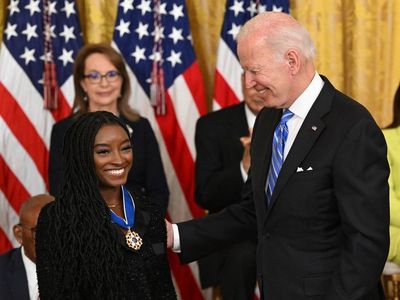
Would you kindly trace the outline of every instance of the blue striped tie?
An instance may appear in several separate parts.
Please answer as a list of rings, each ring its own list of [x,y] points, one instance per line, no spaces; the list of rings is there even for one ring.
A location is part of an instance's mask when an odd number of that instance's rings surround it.
[[[284,161],[284,150],[288,135],[288,131],[287,122],[294,114],[287,108],[284,112],[280,121],[274,132],[272,147],[272,151],[270,167],[269,174],[267,182],[267,200],[269,205],[276,182],[280,171]]]

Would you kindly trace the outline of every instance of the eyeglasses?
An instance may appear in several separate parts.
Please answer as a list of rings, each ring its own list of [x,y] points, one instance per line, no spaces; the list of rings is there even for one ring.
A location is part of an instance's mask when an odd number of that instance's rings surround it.
[[[36,226],[32,227],[27,226],[21,223],[18,224],[18,225],[26,229],[30,230],[33,240],[34,239],[36,238],[36,231],[37,227]]]
[[[84,75],[83,77],[87,79],[91,83],[96,84],[100,83],[102,78],[104,78],[108,81],[106,82],[114,82],[120,77],[120,73],[118,71],[112,70],[113,71],[109,71],[104,74],[100,74],[99,72],[92,72]]]

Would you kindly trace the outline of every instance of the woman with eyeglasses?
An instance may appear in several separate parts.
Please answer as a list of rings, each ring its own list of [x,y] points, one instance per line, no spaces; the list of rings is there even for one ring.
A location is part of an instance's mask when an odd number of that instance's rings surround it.
[[[135,155],[135,162],[128,176],[126,187],[131,191],[144,190],[150,199],[158,205],[164,215],[168,205],[169,192],[159,150],[158,144],[153,131],[148,120],[141,116],[128,105],[131,90],[129,78],[122,56],[110,46],[105,44],[89,44],[82,47],[76,58],[73,73],[74,77],[75,97],[72,113],[69,117],[57,123],[53,127],[51,137],[49,169],[50,194],[58,197],[60,187],[64,179],[63,171],[64,167],[61,153],[62,143],[66,130],[74,123],[78,116],[86,112],[103,111],[108,111],[119,117],[122,122],[127,126],[131,134],[131,140]]]

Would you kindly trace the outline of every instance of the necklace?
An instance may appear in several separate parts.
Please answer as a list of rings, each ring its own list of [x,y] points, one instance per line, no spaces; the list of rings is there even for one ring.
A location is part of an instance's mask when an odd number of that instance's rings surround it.
[[[119,204],[121,203],[118,203],[114,204],[108,204],[106,205],[110,208],[115,208],[121,205]]]
[[[135,220],[135,206],[133,198],[127,189],[123,186],[121,186],[122,193],[123,197],[123,202],[124,214],[126,219],[119,217],[115,212],[110,209],[111,213],[111,221],[116,224],[125,229],[127,229],[127,232],[125,236],[127,245],[131,248],[135,250],[139,250],[143,243],[142,239],[139,234],[130,229],[133,227]]]

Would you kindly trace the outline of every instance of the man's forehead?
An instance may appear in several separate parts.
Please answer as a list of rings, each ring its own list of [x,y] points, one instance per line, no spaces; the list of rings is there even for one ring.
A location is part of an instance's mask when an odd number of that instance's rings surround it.
[[[263,68],[262,65],[256,64],[253,65],[251,64],[247,65],[243,65],[242,68],[244,70],[244,74],[247,71],[258,71],[262,69]]]
[[[35,206],[30,206],[29,209],[25,210],[24,211],[21,215],[20,213],[20,220],[27,220],[36,219],[38,216],[41,209],[42,208],[38,205],[33,205]]]

